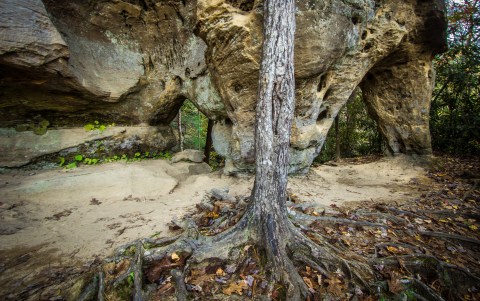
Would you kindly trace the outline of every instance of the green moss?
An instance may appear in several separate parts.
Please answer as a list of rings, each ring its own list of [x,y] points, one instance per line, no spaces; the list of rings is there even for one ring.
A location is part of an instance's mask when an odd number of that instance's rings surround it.
[[[129,247],[124,251],[124,255],[127,256],[131,256],[135,255],[136,251],[136,247],[137,246],[133,245]]]

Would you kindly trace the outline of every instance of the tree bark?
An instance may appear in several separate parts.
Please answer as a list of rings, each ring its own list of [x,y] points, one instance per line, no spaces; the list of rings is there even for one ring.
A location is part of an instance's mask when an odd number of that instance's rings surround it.
[[[339,161],[341,158],[340,142],[339,123],[339,113],[335,118],[335,142],[336,148],[335,161]]]
[[[182,130],[182,111],[181,107],[180,109],[177,116],[177,122],[179,134],[179,137],[180,151],[183,151],[184,149],[184,136]]]
[[[214,121],[210,119],[209,118],[208,123],[206,136],[206,140],[204,154],[204,163],[205,161],[208,165],[210,162],[210,155],[213,141],[212,140],[212,131],[214,123]]]
[[[288,155],[290,140],[290,135],[295,103],[294,62],[295,0],[264,0],[264,35],[262,59],[260,70],[258,97],[256,111],[255,144],[256,174],[250,205],[243,217],[249,220],[251,231],[256,232],[257,241],[264,250],[267,261],[267,269],[275,281],[284,285],[288,288],[288,295],[299,296],[300,286],[305,285],[299,277],[287,253],[287,244],[293,233],[291,223],[288,219],[286,206],[287,192]]]

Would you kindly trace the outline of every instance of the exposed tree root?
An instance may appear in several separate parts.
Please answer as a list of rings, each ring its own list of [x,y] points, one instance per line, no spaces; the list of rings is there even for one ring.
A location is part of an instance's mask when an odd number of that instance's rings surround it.
[[[317,221],[321,223],[340,224],[344,224],[357,226],[372,227],[389,228],[389,226],[384,224],[367,222],[363,221],[358,221],[349,219],[333,217],[329,216],[313,216],[297,212],[296,213],[294,218],[296,222],[300,222],[305,221],[310,222]]]
[[[459,240],[480,245],[480,240],[478,240],[464,236],[454,234],[438,232],[430,231],[419,231],[420,234],[425,236],[429,236],[436,237],[444,239],[452,239]]]
[[[424,255],[418,255],[416,256],[404,256],[384,258],[376,260],[371,260],[372,264],[377,267],[390,266],[397,266],[407,271],[412,276],[401,282],[405,284],[411,284],[416,288],[421,288],[416,290],[417,294],[421,293],[423,298],[427,300],[445,300],[438,292],[434,291],[431,287],[426,285],[425,282],[439,281],[444,291],[441,294],[449,296],[448,300],[457,300],[458,296],[462,296],[461,292],[468,291],[471,287],[475,287],[479,282],[480,278],[472,274],[471,272],[457,266],[446,263],[432,256]],[[423,282],[419,280],[420,278]]]
[[[98,273],[98,277],[87,286],[82,296],[85,301],[96,294],[98,300],[108,300],[107,296],[128,300],[243,300],[245,295],[257,300],[337,300],[354,297],[359,300],[371,295],[382,296],[408,295],[419,300],[453,300],[466,291],[474,293],[480,279],[467,269],[447,263],[433,256],[423,254],[425,249],[411,240],[381,241],[371,245],[371,258],[357,255],[348,244],[347,235],[339,240],[328,233],[317,230],[333,227],[344,233],[356,230],[382,237],[386,235],[401,236],[407,233],[468,243],[475,247],[479,244],[478,240],[460,235],[429,231],[412,231],[412,218],[429,219],[424,216],[404,210],[378,205],[383,212],[368,212],[357,210],[354,215],[326,216],[316,216],[289,209],[289,218],[280,223],[269,223],[268,218],[260,224],[254,217],[243,214],[247,209],[248,199],[234,199],[218,192],[216,196],[209,196],[197,207],[199,211],[180,222],[175,222],[175,229],[179,228],[182,233],[172,237],[156,239],[146,238],[120,247],[106,263],[116,266],[108,270],[104,269]],[[375,222],[359,218],[372,218]],[[391,215],[387,212],[394,212],[400,216]],[[384,257],[392,253],[397,256]],[[382,286],[381,279],[387,279]]]
[[[308,287],[304,280],[297,271],[298,266],[309,267],[321,276],[324,281],[320,284],[339,282],[345,287],[348,283],[356,283],[351,289],[360,287],[364,290],[368,290],[368,283],[373,276],[365,264],[344,260],[340,255],[337,249],[332,246],[322,237],[318,237],[315,243],[288,221],[288,226],[283,234],[288,242],[284,247],[277,249],[275,258],[281,258],[276,262],[268,261],[268,254],[263,245],[255,245],[255,231],[249,229],[248,223],[244,221],[239,223],[234,227],[214,236],[204,236],[195,231],[186,229],[183,233],[172,238],[156,239],[145,239],[123,246],[117,250],[116,257],[108,261],[120,263],[128,260],[130,266],[114,278],[105,282],[102,270],[99,274],[98,300],[102,300],[104,294],[111,295],[111,290],[117,290],[123,286],[128,285],[128,280],[133,274],[132,296],[135,301],[155,299],[151,289],[147,291],[145,281],[156,283],[154,279],[163,279],[158,282],[155,291],[161,290],[163,281],[172,276],[177,300],[185,300],[199,293],[197,285],[185,283],[185,279],[200,267],[204,270],[217,265],[220,270],[226,269],[227,264],[235,265],[234,271],[239,271],[242,262],[250,260],[248,255],[253,249],[257,256],[255,263],[258,270],[254,276],[263,275],[266,284],[262,289],[258,284],[255,292],[253,287],[249,288],[253,293],[260,293],[267,298],[282,299],[282,295],[288,300],[304,300],[311,297],[315,291]],[[335,298],[335,294],[324,288],[325,294]],[[224,289],[224,293],[228,295],[230,291]],[[325,240],[325,245],[321,244],[320,240]]]

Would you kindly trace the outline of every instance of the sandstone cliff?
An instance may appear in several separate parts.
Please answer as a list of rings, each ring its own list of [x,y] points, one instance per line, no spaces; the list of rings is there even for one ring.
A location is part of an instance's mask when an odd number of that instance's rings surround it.
[[[176,143],[175,132],[168,126],[185,100],[189,99],[208,117],[217,121],[213,135],[215,149],[227,158],[227,164],[231,170],[251,168],[253,163],[253,127],[260,52],[262,41],[262,3],[258,0],[167,0],[163,1],[143,0],[62,1],[46,0],[5,0],[0,3],[0,128],[18,128],[0,130],[3,142],[2,166],[23,165],[38,156],[63,150],[85,142],[110,139],[113,148],[135,145],[147,149],[169,149]],[[319,153],[334,118],[356,88],[361,88],[371,116],[377,121],[391,152],[427,154],[431,153],[428,116],[434,73],[431,62],[433,56],[445,49],[444,0],[311,0],[297,2],[297,28],[295,45],[296,87],[296,110],[291,142],[291,171],[305,170]],[[80,133],[68,145],[62,137],[68,137],[68,128],[80,127],[93,120],[120,125],[108,135],[94,136]],[[22,128],[31,129],[47,120],[48,132],[42,136],[17,131]],[[13,164],[12,159],[18,149],[25,150],[24,158]]]

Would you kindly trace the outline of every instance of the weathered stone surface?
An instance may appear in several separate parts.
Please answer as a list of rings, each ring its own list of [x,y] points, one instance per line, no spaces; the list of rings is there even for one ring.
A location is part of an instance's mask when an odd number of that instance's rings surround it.
[[[189,175],[194,175],[207,174],[211,172],[211,168],[207,163],[201,162],[203,163],[191,165],[188,167],[189,173]]]
[[[370,105],[372,115],[379,123],[392,152],[413,152],[425,154],[431,152],[428,127],[424,112],[428,112],[431,92],[431,58],[445,47],[444,1],[400,1],[396,0],[382,1],[360,0],[356,1],[298,1],[295,65],[296,71],[296,110],[291,141],[291,172],[305,170],[319,153],[336,115],[362,81],[367,83],[371,71],[380,70],[380,63],[390,60],[390,64],[382,65],[387,69],[406,69],[401,76],[408,77],[401,83],[390,81],[390,85],[383,81],[384,90],[397,90],[387,95],[376,93],[376,105]],[[230,173],[235,169],[250,169],[253,163],[253,130],[259,62],[262,33],[260,29],[261,17],[260,3],[256,2],[247,10],[238,9],[228,1],[214,1],[204,0],[199,2],[198,16],[200,24],[200,34],[208,45],[207,62],[226,107],[231,123],[216,126],[214,133],[214,145],[223,154],[227,152],[227,165]],[[378,112],[389,103],[409,103],[403,111],[397,111],[398,117],[390,118]],[[431,26],[439,28],[426,36],[426,28]],[[407,56],[402,55],[402,49],[422,49],[418,51],[409,51]],[[401,67],[405,60],[418,67]],[[231,131],[229,142],[224,141]]]
[[[135,152],[140,151],[162,150],[169,149],[175,145],[175,137],[170,128],[166,127],[136,126],[137,127],[108,127],[103,131],[95,130],[87,132],[84,128],[49,130],[43,135],[37,135],[30,131],[18,132],[13,129],[0,129],[0,139],[2,142],[0,145],[0,167],[17,167],[25,165],[42,156],[55,154],[66,157],[80,154],[93,158],[109,157],[116,155],[128,154],[132,156]]]
[[[165,126],[173,120],[184,100],[189,99],[211,119],[218,120],[213,132],[214,148],[225,157],[229,172],[251,169],[254,163],[253,134],[259,63],[262,44],[262,0],[206,0],[166,1],[138,0],[66,1],[44,0],[5,0],[0,3],[0,127],[12,127],[47,120],[52,128],[80,127],[94,119],[106,124]],[[319,153],[335,117],[355,89],[360,86],[372,116],[378,123],[392,153],[400,152],[426,154],[431,152],[427,119],[434,76],[431,65],[432,56],[445,48],[444,0],[324,0],[301,1],[297,3],[297,26],[295,42],[296,109],[291,141],[291,172],[305,170]],[[168,139],[162,146],[169,145],[173,135],[144,136],[138,140]]]
[[[202,151],[191,149],[187,149],[183,151],[176,153],[172,158],[172,163],[176,163],[182,161],[187,161],[195,163],[199,163],[203,162],[204,155]]]
[[[51,21],[43,4],[40,0],[5,0],[0,2],[0,55],[2,64],[10,64],[25,68],[41,66],[60,59],[68,59],[69,54],[67,45],[64,40]]]

